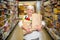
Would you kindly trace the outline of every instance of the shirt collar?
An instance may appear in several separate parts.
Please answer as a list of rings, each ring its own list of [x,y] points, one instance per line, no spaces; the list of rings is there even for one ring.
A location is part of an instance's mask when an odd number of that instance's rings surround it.
[[[30,20],[32,20],[32,17],[30,17]],[[24,16],[27,17],[28,17],[28,15]]]

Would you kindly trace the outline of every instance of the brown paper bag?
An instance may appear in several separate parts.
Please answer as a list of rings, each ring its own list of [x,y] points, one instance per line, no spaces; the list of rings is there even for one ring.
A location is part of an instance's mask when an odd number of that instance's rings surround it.
[[[42,16],[39,14],[35,14],[37,13],[33,14],[32,15],[32,28],[35,29],[33,28],[37,25],[41,25]]]
[[[31,22],[32,21],[24,20],[23,25],[25,28],[31,28],[30,24]],[[24,30],[23,29],[23,34],[26,35],[28,33]]]

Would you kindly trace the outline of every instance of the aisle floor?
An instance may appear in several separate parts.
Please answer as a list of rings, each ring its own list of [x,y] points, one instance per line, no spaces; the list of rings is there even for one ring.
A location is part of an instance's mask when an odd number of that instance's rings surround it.
[[[7,39],[8,40],[23,40],[23,33],[21,28],[17,26],[16,26],[12,33],[10,35]],[[41,34],[42,35],[41,39],[44,40],[52,40],[48,33],[47,33],[45,29],[42,29]]]

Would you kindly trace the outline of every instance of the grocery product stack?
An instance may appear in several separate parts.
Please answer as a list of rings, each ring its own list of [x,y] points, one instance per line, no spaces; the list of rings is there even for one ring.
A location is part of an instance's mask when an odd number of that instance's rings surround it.
[[[0,6],[0,38],[1,40],[5,40],[9,35],[10,33],[14,28],[18,21],[18,20],[15,19],[18,17],[18,11],[16,10],[18,10],[17,6],[17,2],[15,1],[13,2],[1,1]]]
[[[47,1],[41,1],[43,2],[41,6],[41,14],[42,14],[44,19],[46,23],[46,27],[45,27],[50,35],[51,35],[53,39],[58,40],[60,40],[60,1],[58,0],[49,0]]]

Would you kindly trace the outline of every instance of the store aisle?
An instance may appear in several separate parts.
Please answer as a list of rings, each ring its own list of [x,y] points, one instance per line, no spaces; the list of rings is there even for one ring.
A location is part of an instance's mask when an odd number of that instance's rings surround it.
[[[41,40],[52,40],[52,39],[46,31],[45,29],[41,29],[43,30],[40,32],[41,34],[40,38],[41,36]]]
[[[16,27],[9,37],[8,36],[7,40],[23,40],[23,33],[21,28],[17,26]],[[42,29],[42,31],[40,32],[42,36],[41,37],[42,40],[53,40],[51,38],[45,30],[46,29]]]
[[[12,33],[10,35],[7,39],[8,40],[23,40],[23,33],[21,28],[20,27],[16,26]]]

